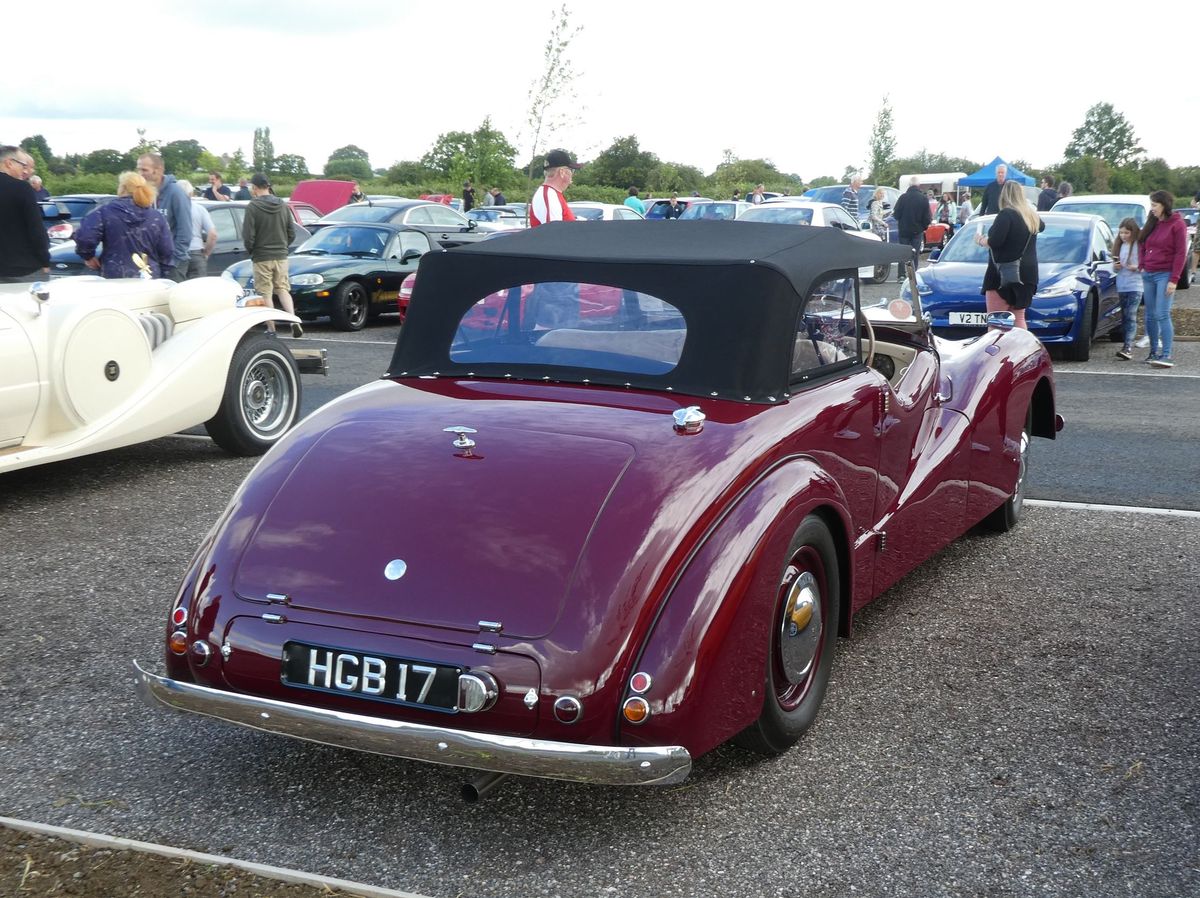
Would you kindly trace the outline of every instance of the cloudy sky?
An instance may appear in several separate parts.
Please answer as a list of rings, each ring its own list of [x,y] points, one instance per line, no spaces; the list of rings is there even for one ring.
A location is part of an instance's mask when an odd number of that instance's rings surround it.
[[[1128,118],[1146,152],[1175,166],[1200,164],[1195,123],[1200,97],[1194,64],[1177,52],[1156,61],[1157,47],[1172,43],[1170,30],[1134,3],[1093,0],[1079,9],[1028,1],[899,4],[874,0],[822,5],[746,0],[731,5],[665,0],[566,0],[573,24],[584,26],[571,45],[577,100],[566,110],[576,121],[551,139],[587,159],[627,134],[663,159],[713,171],[727,149],[740,158],[764,157],[807,180],[865,163],[871,129],[886,93],[892,107],[898,156],[926,150],[988,162],[995,154],[1041,167],[1055,163],[1092,104],[1107,101]],[[214,153],[251,152],[254,128],[269,125],[276,153],[299,153],[317,171],[337,147],[355,143],[367,151],[374,168],[421,157],[448,130],[474,130],[487,115],[525,154],[529,152],[529,88],[543,69],[542,51],[561,0],[418,2],[407,0],[168,0],[157,4],[62,0],[43,10],[32,9],[29,29],[5,43],[7,84],[0,94],[0,143],[42,133],[55,154],[134,146],[139,128],[160,142],[194,138]]]

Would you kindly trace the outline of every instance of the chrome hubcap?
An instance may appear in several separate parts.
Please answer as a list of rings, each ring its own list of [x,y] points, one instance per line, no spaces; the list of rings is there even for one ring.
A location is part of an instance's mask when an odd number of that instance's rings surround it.
[[[1023,490],[1027,472],[1030,443],[1030,437],[1028,431],[1022,431],[1020,443],[1018,479],[1014,491],[1012,503],[1014,514],[1018,517],[1023,507]]]
[[[247,423],[258,432],[266,434],[277,428],[288,414],[290,391],[287,375],[276,361],[264,357],[248,368],[243,384],[243,414]]]
[[[812,573],[789,566],[784,578],[787,594],[783,607],[779,643],[783,671],[789,682],[798,683],[808,676],[818,652],[823,631],[823,608],[819,585]]]

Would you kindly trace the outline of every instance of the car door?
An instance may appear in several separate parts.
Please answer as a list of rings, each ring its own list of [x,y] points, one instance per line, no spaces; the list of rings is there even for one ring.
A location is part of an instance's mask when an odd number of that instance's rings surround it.
[[[383,260],[384,266],[378,277],[377,290],[372,301],[391,304],[397,301],[401,284],[406,277],[416,271],[421,256],[431,249],[430,238],[421,231],[413,230],[398,231],[391,237],[385,250]],[[412,252],[419,253],[416,257],[412,257]]]
[[[959,535],[963,530],[970,477],[971,424],[963,413],[944,405],[953,395],[953,384],[942,377],[939,358],[932,347],[924,347],[891,383],[878,374],[882,382],[881,445],[875,530],[877,537],[874,591],[877,595]]]
[[[217,242],[209,262],[209,271],[213,274],[218,274],[237,262],[248,259],[249,255],[242,242],[242,223],[244,216],[244,206],[214,206],[206,207],[213,221],[218,237]]]
[[[1113,242],[1112,232],[1104,221],[1099,221],[1091,231],[1091,244],[1089,248],[1089,269],[1095,281],[1099,300],[1099,314],[1097,320],[1097,330],[1102,333],[1109,325],[1118,326],[1122,315],[1111,253]]]
[[[448,207],[438,205],[426,207],[434,228],[428,231],[430,237],[446,248],[466,243],[475,242],[484,237],[486,232],[477,231],[472,222],[463,215]]]
[[[12,318],[0,310],[0,358],[4,358],[4,364],[0,366],[0,448],[19,445],[27,433],[39,404],[40,392],[38,364],[34,348],[24,329]]]

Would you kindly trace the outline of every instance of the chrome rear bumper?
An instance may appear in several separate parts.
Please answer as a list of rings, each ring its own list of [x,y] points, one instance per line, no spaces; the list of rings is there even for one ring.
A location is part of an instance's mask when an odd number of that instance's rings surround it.
[[[157,676],[133,662],[137,692],[148,704],[204,715],[263,731],[334,746],[426,762],[494,772],[609,785],[666,785],[684,781],[691,770],[691,756],[683,746],[641,747],[598,746],[470,732],[316,708],[220,690]]]

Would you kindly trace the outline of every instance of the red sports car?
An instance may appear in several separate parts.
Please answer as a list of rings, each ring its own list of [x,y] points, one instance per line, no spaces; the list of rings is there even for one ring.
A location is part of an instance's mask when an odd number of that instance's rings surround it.
[[[1019,519],[1031,436],[1054,437],[1059,427],[1050,359],[1039,342],[1001,313],[978,338],[956,343],[932,337],[919,310],[860,308],[858,269],[910,259],[909,249],[858,239],[833,229],[697,221],[613,223],[599,230],[558,223],[425,257],[388,375],[325,406],[297,425],[250,474],[195,555],[165,622],[165,672],[135,668],[139,688],[147,701],[305,740],[482,771],[466,794],[478,796],[506,773],[610,784],[666,784],[686,778],[694,758],[730,739],[765,755],[784,752],[812,724],[827,688],[836,636],[850,636],[855,613],[909,571],[977,523],[1006,531]]]

